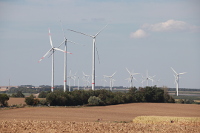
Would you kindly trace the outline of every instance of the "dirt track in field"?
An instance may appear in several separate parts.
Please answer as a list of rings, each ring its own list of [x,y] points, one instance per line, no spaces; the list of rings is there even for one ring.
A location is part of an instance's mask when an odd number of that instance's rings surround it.
[[[4,110],[0,110],[0,116],[1,120],[10,120],[14,119],[25,120],[52,120],[67,121],[72,122],[70,121],[83,122],[94,122],[99,120],[100,121],[104,122],[125,121],[132,121],[135,117],[140,116],[165,116],[196,117],[200,117],[200,105],[186,104],[178,104],[158,103],[133,103],[129,104],[115,105],[110,106],[90,107],[80,107],[74,108],[70,107],[64,108],[66,107],[31,107],[12,109]]]

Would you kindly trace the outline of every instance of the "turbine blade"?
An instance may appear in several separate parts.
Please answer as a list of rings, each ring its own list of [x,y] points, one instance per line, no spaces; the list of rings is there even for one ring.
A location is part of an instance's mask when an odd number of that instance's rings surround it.
[[[130,74],[131,74],[129,70],[126,68],[127,72]]]
[[[137,81],[135,77],[132,78],[136,81]]]
[[[58,48],[54,48],[52,49],[57,50],[63,52],[67,52]]]
[[[52,50],[52,48],[46,53],[45,54],[38,62],[41,62]]]
[[[110,77],[113,77],[116,73],[117,72],[113,73],[114,74]]]
[[[65,34],[62,23],[62,21],[60,19],[61,27],[63,34],[64,39],[66,39]]]
[[[80,32],[74,30],[68,29],[70,31],[74,32],[87,36],[94,38],[94,36],[90,35]]]
[[[108,24],[102,28],[94,37],[95,37],[102,31],[106,28]]]
[[[171,68],[174,72],[177,76],[178,74],[171,66]]]
[[[72,54],[73,53],[69,52],[62,50],[58,48],[53,48],[53,49],[66,53]]]
[[[182,74],[188,73],[186,72],[182,72],[184,73],[179,73],[179,75]]]
[[[63,43],[64,45],[65,40],[57,47],[59,48]]]
[[[109,77],[111,76],[103,75],[105,79],[105,77]]]
[[[52,39],[51,38],[50,27],[49,29],[49,34],[50,44],[53,49]]]
[[[134,73],[131,75],[136,75],[141,73]]]
[[[69,40],[66,41],[69,42],[80,45],[84,46],[86,45],[79,44]]]

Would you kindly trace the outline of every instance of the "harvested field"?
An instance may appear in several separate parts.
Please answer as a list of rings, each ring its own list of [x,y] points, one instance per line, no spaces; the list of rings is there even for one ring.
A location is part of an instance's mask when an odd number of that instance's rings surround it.
[[[16,98],[10,97],[8,101],[8,105],[13,105],[26,104],[25,102],[25,98]],[[46,99],[44,98],[38,98],[38,99],[42,100],[40,99]]]
[[[133,119],[138,116],[164,116],[187,117],[200,117],[200,105],[184,104],[178,104],[156,103],[134,103],[130,104],[126,104],[109,106],[91,107],[34,107],[30,107],[4,110],[0,110],[0,116],[1,120],[0,131],[24,132],[40,132],[44,131],[49,132],[108,132],[138,132],[136,131],[147,132],[200,132],[200,123],[186,123],[185,126],[183,122],[182,125],[175,123],[171,123],[162,125],[162,122],[158,124],[148,124],[132,123]]]
[[[25,98],[14,98],[10,97],[8,101],[8,105],[21,104],[27,104],[25,102]]]
[[[49,121],[29,120],[10,120],[6,121],[0,121],[0,132],[6,132],[20,133],[24,132],[31,133],[29,132],[40,133],[44,132],[47,133],[58,133],[62,132],[73,133],[134,133],[138,132],[159,133],[199,133],[200,131],[200,123],[192,124],[178,124],[174,123],[166,124],[159,123],[161,124],[150,124],[120,123],[112,123],[106,122],[108,123],[96,122],[76,122],[56,121]]]

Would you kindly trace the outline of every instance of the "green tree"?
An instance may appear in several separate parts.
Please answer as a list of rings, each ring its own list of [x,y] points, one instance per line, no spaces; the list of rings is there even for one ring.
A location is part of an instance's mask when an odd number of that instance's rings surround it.
[[[48,92],[43,91],[39,93],[41,94],[38,95],[39,98],[46,98],[47,94],[51,92],[50,91]]]
[[[12,97],[20,97],[24,98],[26,96],[21,92],[23,91],[17,91],[17,93],[16,94],[12,94]]]
[[[7,94],[0,94],[0,104],[4,106],[8,106],[7,100],[8,102],[9,98]]]
[[[28,105],[34,105],[34,96],[32,95],[30,96],[25,98],[25,103]]]
[[[88,105],[93,106],[103,105],[101,104],[103,103],[99,97],[94,96],[90,96],[90,98],[88,100]]]

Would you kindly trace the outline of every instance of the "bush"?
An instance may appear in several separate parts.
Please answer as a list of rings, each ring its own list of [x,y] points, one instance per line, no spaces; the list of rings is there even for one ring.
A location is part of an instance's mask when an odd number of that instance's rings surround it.
[[[11,98],[12,97],[20,97],[24,98],[26,96],[21,92],[23,91],[17,91],[17,93],[16,94],[12,94]]]
[[[169,96],[167,92],[162,89],[155,86],[154,87],[150,87],[140,88],[139,89],[135,88],[131,88],[128,93],[120,92],[113,92],[106,90],[94,90],[96,91],[90,90],[87,91],[83,90],[77,90],[69,92],[65,92],[57,90],[54,91],[47,94],[46,99],[49,104],[55,106],[72,106],[83,105],[85,104],[94,106],[95,105],[110,105],[127,103],[140,102],[158,102],[162,103],[163,102],[167,102],[174,103],[174,99],[170,96]],[[41,95],[43,94],[45,93],[41,93]]]
[[[188,99],[184,99],[184,103],[187,104],[194,104],[195,103],[194,100]]]
[[[32,95],[30,96],[25,98],[25,103],[28,105],[34,105],[34,96]]]
[[[90,96],[90,98],[88,100],[88,105],[92,106],[96,106],[101,105],[103,104],[102,100],[98,97],[94,96]]]
[[[37,96],[40,98],[46,98],[47,94],[51,92],[47,92],[43,91]]]
[[[7,100],[8,102],[9,98],[7,94],[0,94],[0,104],[3,106],[8,106]]]
[[[178,103],[184,104],[184,102],[181,98],[180,100],[179,98]]]
[[[39,100],[39,104],[44,105],[48,105],[48,104],[47,100],[43,99],[41,100]]]

